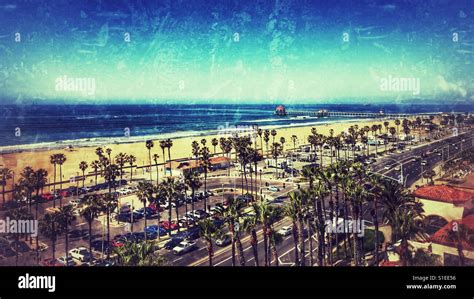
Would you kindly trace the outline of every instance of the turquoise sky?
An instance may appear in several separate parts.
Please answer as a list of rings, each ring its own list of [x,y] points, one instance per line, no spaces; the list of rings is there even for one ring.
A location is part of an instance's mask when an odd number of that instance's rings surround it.
[[[471,100],[473,47],[472,28],[473,8],[465,1],[432,1],[409,5],[394,1],[329,1],[325,4],[315,1],[162,1],[155,2],[67,1],[27,1],[0,5],[0,93],[4,103],[26,99],[44,101],[102,103],[135,101],[178,102],[295,102],[308,103],[340,98],[401,99],[414,97],[412,90],[380,90],[380,80],[389,77],[419,79],[421,98],[450,96]],[[57,78],[94,81],[94,92],[85,92],[75,85],[67,90],[57,90]]]

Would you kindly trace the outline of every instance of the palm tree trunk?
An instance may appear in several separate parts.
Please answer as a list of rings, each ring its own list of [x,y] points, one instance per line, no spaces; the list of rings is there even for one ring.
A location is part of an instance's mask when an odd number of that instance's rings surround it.
[[[313,233],[311,225],[309,219],[307,219],[307,221],[306,225],[308,229],[309,242],[310,258],[310,266],[313,266],[314,264],[314,257],[313,250],[314,246],[313,245]]]
[[[264,245],[264,266],[269,266],[268,255],[268,230],[266,225],[264,223],[263,227],[263,231]]]
[[[293,221],[293,227],[292,229],[293,239],[295,250],[295,265],[300,265],[299,253],[298,248],[299,237],[297,225],[296,221]]]
[[[60,164],[60,189],[62,193],[62,164]],[[60,202],[58,203],[60,203],[60,207],[62,207],[62,196],[59,197]]]
[[[212,240],[208,239],[210,240],[207,240],[207,244],[208,244],[207,246],[209,262],[209,266],[212,267],[213,265],[213,260],[212,262],[213,254],[213,249]]]
[[[150,173],[150,181],[152,181],[152,177],[151,164],[151,148],[148,149],[149,153],[149,165],[148,169]]]
[[[92,255],[92,222],[89,222],[89,250],[91,257]]]
[[[257,230],[253,229],[251,231],[251,246],[252,246],[255,263],[255,266],[259,267],[258,247],[257,249],[258,243],[258,241],[256,231]]]
[[[239,261],[241,266],[245,266],[246,265],[246,261],[245,259],[243,247],[240,238],[239,233],[237,233],[236,236],[236,243],[238,251],[239,257]]]
[[[54,174],[53,191],[53,208],[56,208],[56,163],[54,163]]]
[[[168,147],[168,155],[170,166],[170,176],[172,176],[171,160],[170,149],[170,147]]]
[[[231,242],[232,248],[231,246],[232,254],[232,266],[235,267],[236,263],[236,246],[235,241],[236,243],[235,236],[235,232],[233,223],[230,223],[230,226],[229,226],[231,234]],[[231,221],[233,221],[232,219]]]
[[[303,220],[300,218],[298,221],[298,229],[300,248],[300,266],[305,266],[305,244],[304,231]]]

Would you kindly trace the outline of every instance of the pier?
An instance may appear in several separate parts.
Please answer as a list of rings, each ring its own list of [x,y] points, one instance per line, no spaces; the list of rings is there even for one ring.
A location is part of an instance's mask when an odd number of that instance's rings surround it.
[[[414,114],[404,113],[386,113],[382,108],[378,113],[370,112],[334,112],[323,109],[324,110],[311,111],[313,110],[286,110],[285,106],[279,105],[275,110],[275,115],[282,116],[297,116],[320,117],[349,117],[360,118],[383,118],[398,119],[416,116],[422,116],[437,115],[442,114],[438,112],[428,113],[418,113]]]

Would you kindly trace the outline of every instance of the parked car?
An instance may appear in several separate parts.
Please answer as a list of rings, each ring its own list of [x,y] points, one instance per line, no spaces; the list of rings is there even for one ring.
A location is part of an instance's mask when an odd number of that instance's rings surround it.
[[[277,192],[280,191],[280,188],[279,188],[275,186],[270,186],[269,188],[268,186],[268,190],[273,192]]]
[[[283,226],[277,233],[283,236],[287,236],[292,234],[292,230],[293,230],[291,226]]]
[[[168,250],[171,250],[183,241],[184,241],[184,237],[173,237],[173,238],[166,243],[165,242],[164,248]]]
[[[78,260],[82,262],[86,262],[90,260],[91,259],[91,255],[89,251],[89,250],[84,247],[76,247],[78,248],[74,248],[69,251],[69,255],[73,258]]]
[[[44,201],[50,201],[54,200],[54,195],[51,193],[44,193],[41,195],[41,199]]]
[[[58,259],[47,258],[43,260],[42,260],[40,264],[43,266],[54,267],[65,266],[64,264],[58,261]]]
[[[160,221],[160,225],[166,230],[174,230],[178,228],[178,223],[177,225],[176,221],[172,220],[171,223],[167,221]]]
[[[182,242],[177,245],[177,246],[173,248],[173,253],[176,255],[181,255],[191,251],[197,248],[196,243],[191,241],[182,241]]]
[[[78,264],[73,260],[74,259],[70,256],[66,258],[66,256],[62,256],[57,259],[59,263],[63,264],[65,266],[75,266]]]
[[[230,234],[226,234],[222,236],[218,238],[217,238],[215,242],[217,246],[223,247],[228,245],[231,244],[231,238]]]
[[[147,207],[146,209],[142,208],[135,211],[136,213],[140,215],[140,219],[144,217],[146,217],[148,219],[154,218],[158,215],[157,214],[153,209]]]

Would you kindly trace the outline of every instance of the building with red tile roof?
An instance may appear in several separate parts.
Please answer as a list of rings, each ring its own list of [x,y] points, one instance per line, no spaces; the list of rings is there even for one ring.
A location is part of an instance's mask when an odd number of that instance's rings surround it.
[[[462,218],[472,207],[474,197],[473,193],[468,192],[446,185],[427,185],[419,188],[414,191],[413,194],[423,204],[423,208],[426,216],[436,215],[444,218],[447,222]]]
[[[426,199],[459,205],[474,199],[474,194],[454,188],[450,186],[444,185],[426,185],[419,188],[413,193],[416,197]]]
[[[458,245],[456,241],[450,239],[449,235],[451,231],[457,228],[462,224],[467,231],[467,239],[462,241],[461,243],[464,257],[467,264],[474,265],[474,244],[473,240],[474,236],[474,215],[470,215],[458,220],[451,221],[432,235],[431,237],[432,247],[433,253],[439,255],[444,263],[447,257],[453,258],[457,258],[459,256],[458,251]]]

